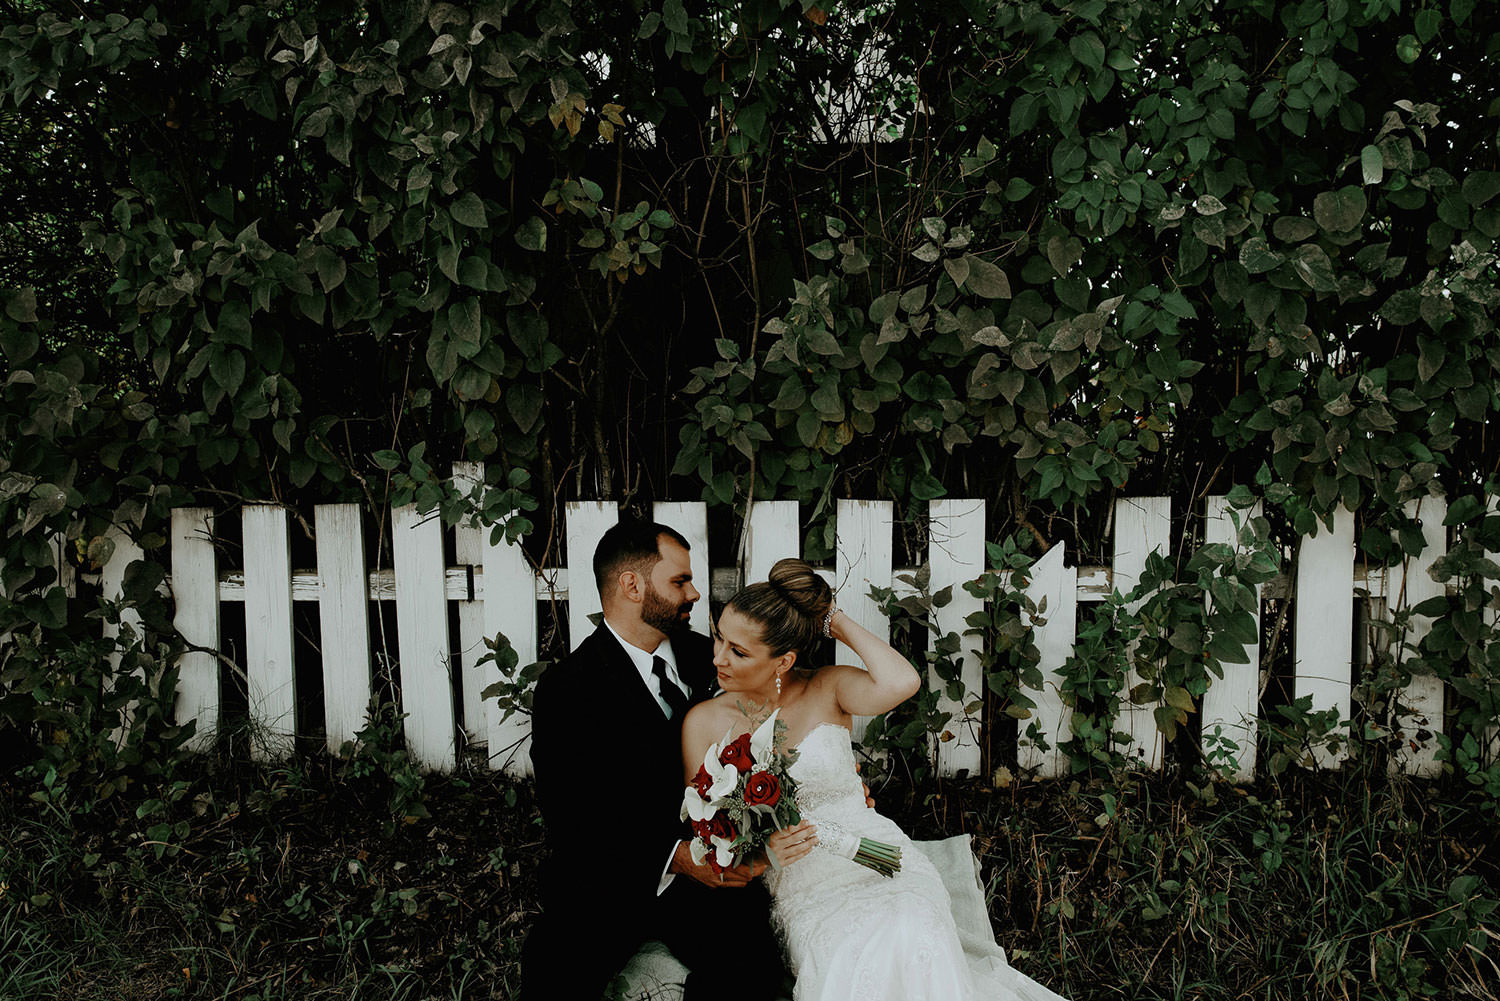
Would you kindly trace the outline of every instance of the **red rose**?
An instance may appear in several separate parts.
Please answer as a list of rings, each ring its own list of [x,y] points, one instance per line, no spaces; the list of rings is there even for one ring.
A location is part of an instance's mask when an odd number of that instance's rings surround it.
[[[713,832],[713,824],[707,820],[691,822],[691,827],[695,836],[707,844]]]
[[[709,822],[709,836],[722,838],[728,841],[732,841],[737,837],[737,832],[732,821],[725,812],[721,811],[714,816]]]
[[[700,795],[704,800],[708,800],[708,794],[713,782],[712,776],[707,772],[706,767],[701,765],[691,784],[696,788]]]
[[[722,749],[719,758],[719,763],[726,765],[733,765],[738,772],[742,774],[749,771],[754,763],[750,750],[750,733],[744,733]]]
[[[778,779],[768,771],[759,771],[749,777],[744,792],[744,802],[750,806],[764,805],[775,806],[781,797],[781,788]]]

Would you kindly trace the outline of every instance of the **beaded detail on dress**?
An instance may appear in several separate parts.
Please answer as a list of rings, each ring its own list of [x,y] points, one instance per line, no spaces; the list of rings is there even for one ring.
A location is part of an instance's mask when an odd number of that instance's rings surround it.
[[[860,808],[866,807],[862,783],[855,768],[855,760],[847,728],[826,722],[819,724],[805,735],[797,746],[799,760],[792,766],[791,773],[798,783],[798,807],[803,812],[820,810],[846,799],[851,800]],[[813,749],[819,738],[828,739],[829,749]]]

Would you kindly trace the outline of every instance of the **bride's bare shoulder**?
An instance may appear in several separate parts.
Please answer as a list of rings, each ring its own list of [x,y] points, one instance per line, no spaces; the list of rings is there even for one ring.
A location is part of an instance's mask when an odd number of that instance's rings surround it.
[[[732,702],[723,693],[694,705],[684,718],[683,727],[685,732],[704,732],[716,730],[721,731],[729,724],[731,716],[735,710]],[[718,739],[716,734],[712,739]]]

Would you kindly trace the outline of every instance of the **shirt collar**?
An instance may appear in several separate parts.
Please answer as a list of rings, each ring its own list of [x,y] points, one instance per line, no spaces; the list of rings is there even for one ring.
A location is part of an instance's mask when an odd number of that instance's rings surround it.
[[[654,657],[660,656],[667,664],[669,676],[681,681],[671,643],[668,638],[663,638],[655,650],[651,652],[645,651],[624,639],[605,617],[603,623],[621,646],[651,690],[655,691],[655,683],[651,678]]]

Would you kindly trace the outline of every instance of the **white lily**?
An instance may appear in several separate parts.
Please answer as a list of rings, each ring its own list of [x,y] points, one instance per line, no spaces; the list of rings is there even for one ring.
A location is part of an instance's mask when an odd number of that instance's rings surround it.
[[[690,856],[694,864],[699,866],[703,865],[708,852],[709,848],[701,839],[694,837],[689,843]]]
[[[682,806],[680,812],[680,819],[690,819],[694,821],[701,821],[709,818],[716,812],[717,807],[702,798],[695,786],[689,785],[685,788]]]
[[[739,773],[733,765],[720,763],[719,758],[723,748],[723,742],[711,746],[705,754],[703,765],[711,778],[711,784],[707,794],[710,801],[717,801],[733,793],[738,784]]]
[[[725,798],[734,792],[738,784],[739,774],[733,765],[720,764],[719,757],[723,747],[722,742],[711,745],[705,755],[703,766],[712,780],[705,796],[700,794],[696,786],[690,783],[685,789],[679,818],[700,821],[712,818]]]
[[[735,861],[734,854],[730,846],[732,840],[715,836],[711,838],[715,853],[715,859],[719,866],[723,868],[731,867]]]
[[[769,762],[772,754],[775,732],[775,725],[779,712],[779,707],[751,734],[750,749],[754,761],[762,765]]]

